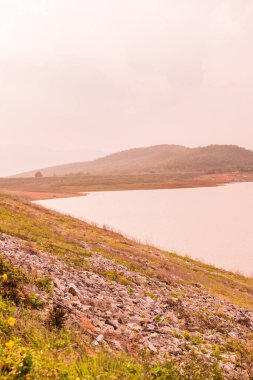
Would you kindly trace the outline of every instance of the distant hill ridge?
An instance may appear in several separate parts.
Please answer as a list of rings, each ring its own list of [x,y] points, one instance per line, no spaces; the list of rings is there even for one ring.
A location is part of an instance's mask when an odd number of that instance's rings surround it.
[[[47,177],[54,176],[77,175],[110,175],[163,174],[184,172],[205,173],[220,172],[236,170],[243,171],[249,171],[253,170],[253,151],[234,145],[213,145],[202,147],[191,148],[178,145],[168,145],[164,144],[143,148],[135,148],[112,154],[92,161],[80,162],[40,169],[43,175]],[[30,172],[19,174],[14,177],[34,177],[36,170]]]

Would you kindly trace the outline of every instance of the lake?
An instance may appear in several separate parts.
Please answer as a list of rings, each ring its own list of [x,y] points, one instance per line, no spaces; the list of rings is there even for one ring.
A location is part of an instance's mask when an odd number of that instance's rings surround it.
[[[90,222],[94,222],[100,226],[106,225],[125,235],[166,250],[175,252],[226,269],[240,272],[247,275],[253,275],[253,183],[238,183],[217,187],[182,189],[121,191],[95,192],[80,197],[48,200],[35,202],[45,207],[65,213]]]

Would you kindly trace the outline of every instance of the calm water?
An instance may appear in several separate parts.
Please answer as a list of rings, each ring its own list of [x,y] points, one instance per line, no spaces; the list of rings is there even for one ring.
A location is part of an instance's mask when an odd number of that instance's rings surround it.
[[[221,187],[190,189],[128,191],[90,193],[86,196],[78,198],[56,199],[36,202],[46,207],[84,219],[88,221],[95,222],[100,226],[106,225],[128,236],[136,238],[145,243],[149,243],[161,248],[189,256],[217,266],[251,275],[253,274],[253,183],[241,183]]]

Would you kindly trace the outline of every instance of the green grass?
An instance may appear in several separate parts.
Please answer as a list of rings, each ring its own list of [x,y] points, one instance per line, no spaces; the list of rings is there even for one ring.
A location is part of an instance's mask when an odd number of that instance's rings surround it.
[[[45,278],[39,277],[34,280],[35,285],[39,288],[45,291],[50,294],[54,293],[53,292],[53,288],[52,281],[50,277],[43,277]]]
[[[51,221],[50,214],[32,206],[30,204],[21,202],[15,199],[7,198],[0,198],[0,216],[1,220],[0,225],[0,231],[20,238],[24,240],[33,248],[39,249],[58,255],[67,261],[70,259],[72,264],[78,265],[77,258],[90,256],[90,252],[87,252],[79,242],[69,236],[65,236],[62,232],[57,231],[57,222],[55,218]],[[65,222],[58,217],[58,222]],[[13,223],[14,217],[15,219],[15,223]]]
[[[129,286],[127,285],[131,286],[132,284],[132,282],[128,279],[127,279],[125,275],[120,273],[115,270],[108,270],[104,271],[101,271],[99,274],[110,280],[118,283],[122,285]]]

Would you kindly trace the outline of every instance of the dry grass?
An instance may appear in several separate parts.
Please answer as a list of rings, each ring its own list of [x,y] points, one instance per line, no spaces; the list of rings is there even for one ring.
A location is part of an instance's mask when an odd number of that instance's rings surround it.
[[[155,189],[186,188],[215,186],[227,183],[242,181],[253,181],[253,173],[228,172],[212,174],[186,173],[172,173],[164,175],[143,175],[113,176],[76,176],[56,177],[34,178],[0,178],[0,188],[1,192],[21,197],[28,200],[38,200],[61,197],[77,196],[78,192],[101,191]]]

